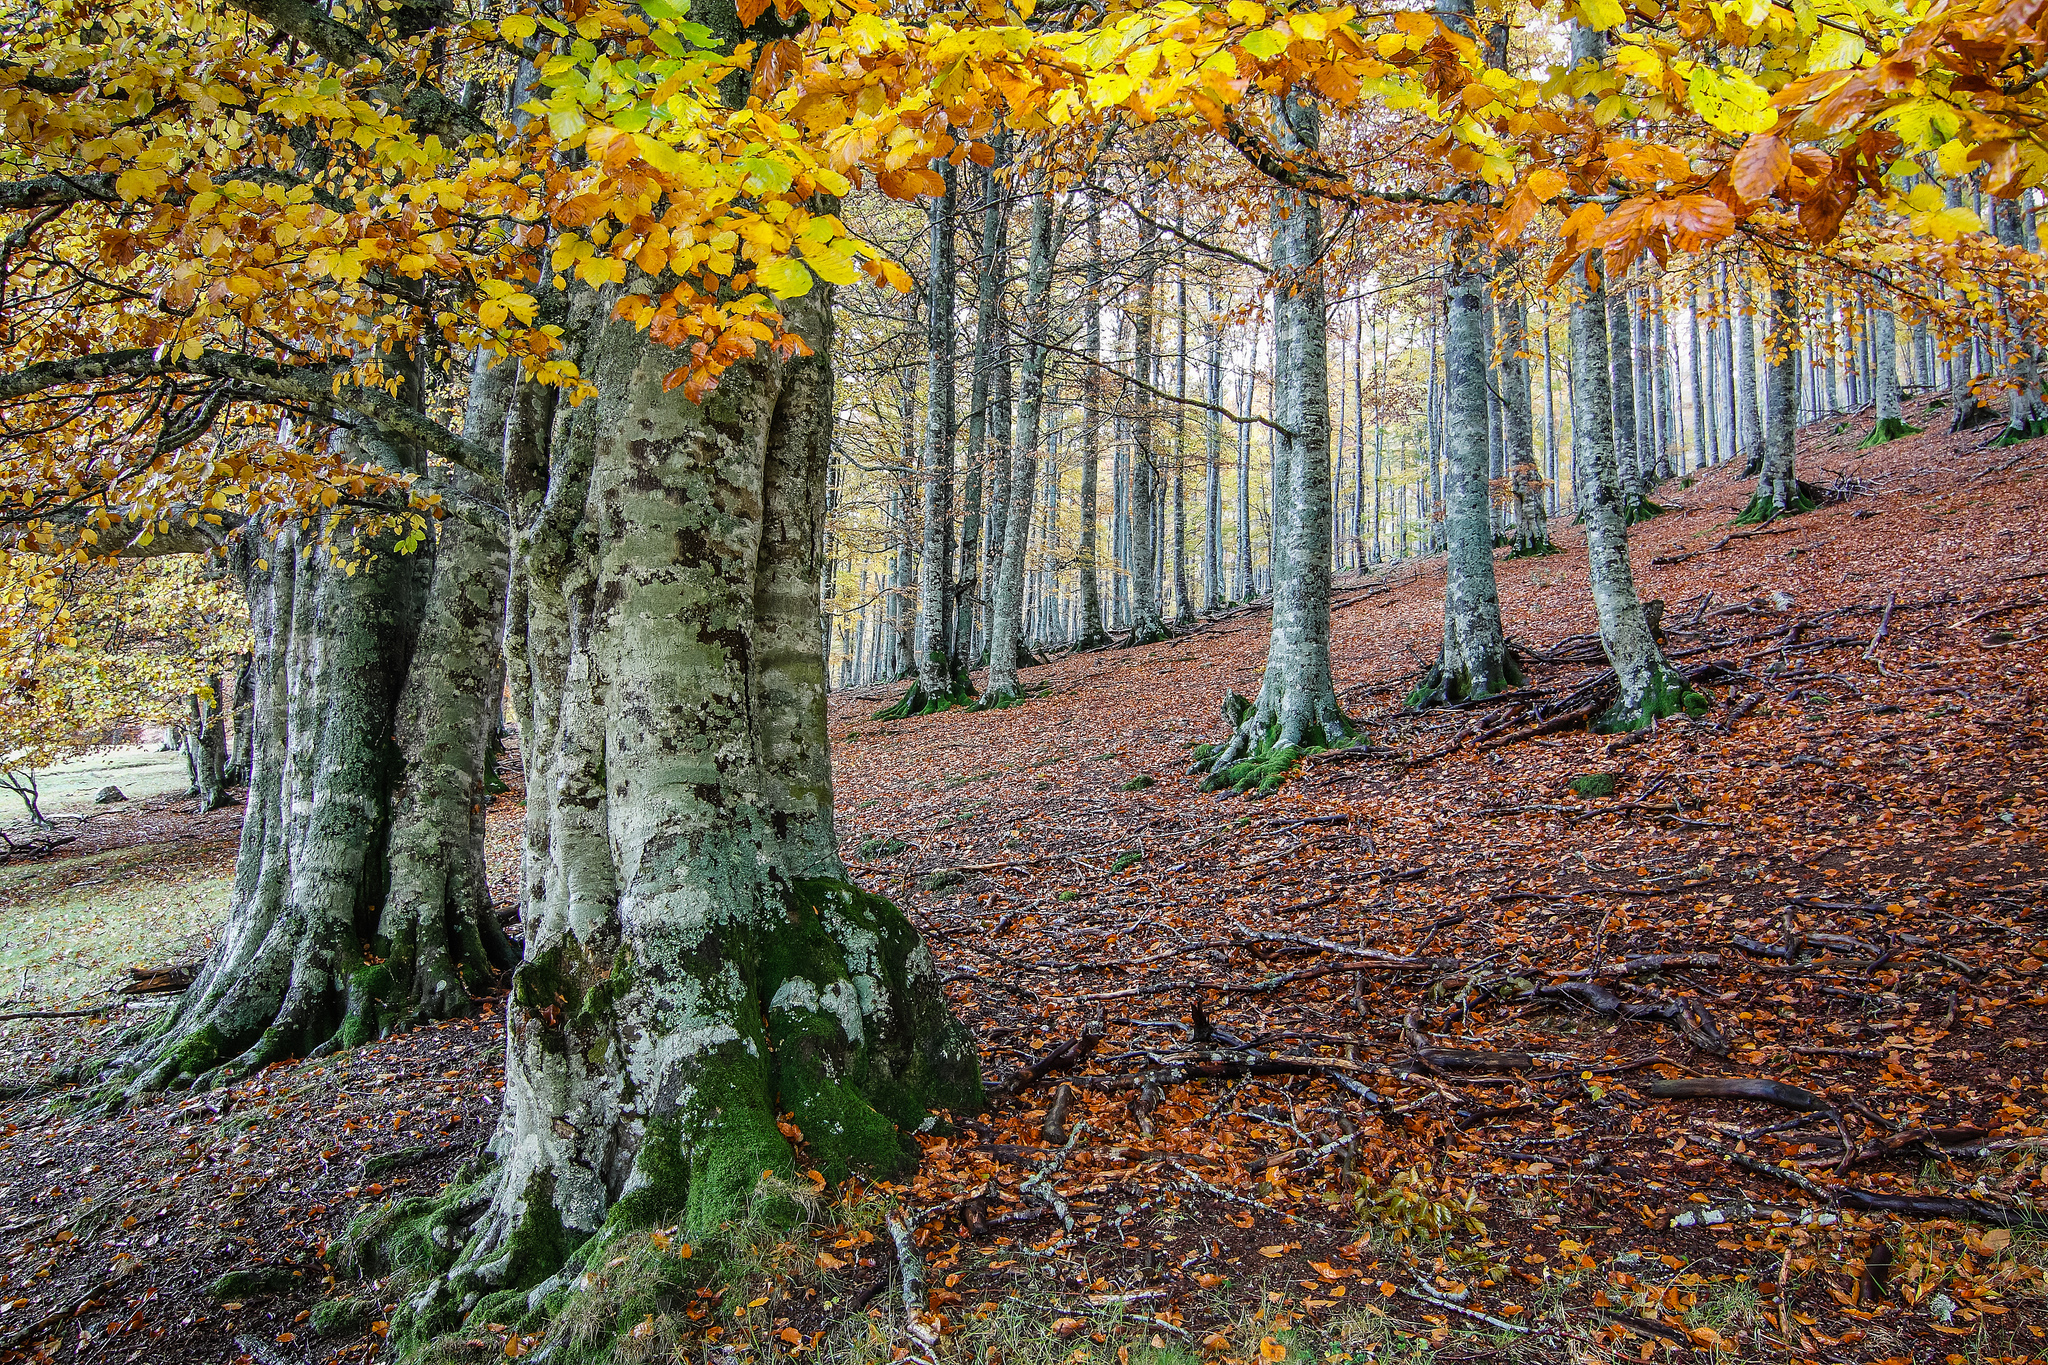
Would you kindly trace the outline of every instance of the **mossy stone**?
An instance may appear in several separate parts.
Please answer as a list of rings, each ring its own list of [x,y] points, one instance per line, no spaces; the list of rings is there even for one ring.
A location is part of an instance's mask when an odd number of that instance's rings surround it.
[[[1583,797],[1611,796],[1617,788],[1617,775],[1610,772],[1595,772],[1576,775],[1570,779],[1569,786],[1574,793]]]
[[[376,1316],[379,1306],[367,1298],[351,1296],[342,1298],[322,1300],[311,1309],[308,1325],[313,1334],[325,1338],[352,1336],[365,1331]]]
[[[1149,776],[1140,774],[1121,784],[1120,791],[1136,791],[1146,789],[1154,785],[1154,779]]]

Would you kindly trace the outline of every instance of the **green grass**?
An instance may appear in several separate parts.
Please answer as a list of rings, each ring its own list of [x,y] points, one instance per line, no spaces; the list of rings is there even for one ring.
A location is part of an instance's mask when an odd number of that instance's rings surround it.
[[[181,795],[190,788],[189,769],[184,755],[179,750],[166,753],[137,747],[109,750],[56,764],[35,774],[40,795],[39,803],[45,815],[90,811],[94,793],[107,784],[117,785],[132,802],[163,795]],[[0,793],[0,821],[24,819],[27,812],[11,793]]]
[[[232,886],[232,848],[213,855],[169,860],[161,846],[139,846],[77,858],[0,867],[0,999],[29,1000],[41,1008],[75,1008],[102,997],[118,972],[129,966],[150,966],[199,955],[206,935],[220,924]]]

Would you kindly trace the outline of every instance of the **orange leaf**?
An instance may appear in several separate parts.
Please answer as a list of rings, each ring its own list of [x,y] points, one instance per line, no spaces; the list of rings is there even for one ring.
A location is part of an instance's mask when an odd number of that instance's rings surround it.
[[[769,0],[737,0],[736,6],[738,18],[743,28],[749,27],[769,8]]]
[[[1793,163],[1790,149],[1785,140],[1775,134],[1759,133],[1751,136],[1735,156],[1730,168],[1730,183],[1745,201],[1756,203],[1769,199],[1791,172]]]

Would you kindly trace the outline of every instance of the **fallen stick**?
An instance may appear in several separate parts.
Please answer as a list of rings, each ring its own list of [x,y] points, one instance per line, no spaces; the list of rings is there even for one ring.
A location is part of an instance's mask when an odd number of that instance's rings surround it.
[[[1831,1189],[1790,1168],[1775,1165],[1702,1140],[1699,1144],[1741,1168],[1784,1180],[1832,1206],[1843,1204],[1866,1211],[1898,1213],[1921,1218],[1963,1219],[2007,1227],[2048,1228],[2048,1216],[2026,1209],[2010,1208],[1975,1199],[1886,1195],[1852,1188]]]
[[[901,1296],[906,1318],[906,1330],[929,1350],[934,1349],[938,1342],[937,1334],[921,1320],[928,1311],[923,1264],[914,1246],[912,1228],[899,1209],[892,1207],[887,1213],[885,1221],[895,1247],[900,1276]]]

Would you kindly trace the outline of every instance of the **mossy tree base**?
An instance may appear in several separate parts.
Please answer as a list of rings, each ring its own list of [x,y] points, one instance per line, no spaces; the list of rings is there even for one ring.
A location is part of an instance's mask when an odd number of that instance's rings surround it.
[[[1888,417],[1877,421],[1872,430],[1858,445],[1857,449],[1868,449],[1918,433],[1923,429],[1908,423],[1902,418]]]
[[[1517,545],[1507,557],[1511,560],[1549,556],[1563,553],[1563,549],[1547,539],[1540,542],[1523,545]]]
[[[921,683],[913,682],[906,694],[897,702],[874,713],[872,719],[883,721],[894,720],[938,713],[957,708],[973,706],[978,699],[971,687],[947,696],[937,696],[927,693]]]
[[[1655,724],[1660,719],[1680,714],[1698,718],[1713,704],[1708,694],[1691,686],[1682,675],[1672,671],[1664,671],[1655,676],[1647,693],[1638,703],[1630,704],[1627,699],[1621,699],[1595,719],[1591,727],[1594,733],[1615,734],[1636,732]]]
[[[1132,648],[1169,641],[1175,637],[1171,627],[1162,623],[1156,626],[1148,626],[1141,623],[1133,625],[1129,634],[1121,643],[1121,648]]]
[[[2019,444],[2048,435],[2048,419],[2036,419],[2028,422],[2024,427],[2006,427],[1999,436],[1989,443],[1991,448],[2001,448]]]
[[[1761,492],[1754,495],[1745,509],[1733,522],[1738,526],[1764,524],[1783,516],[1795,515],[1810,511],[1820,506],[1822,490],[1801,480],[1796,485],[1796,494],[1788,506],[1780,508],[1770,496]]]
[[[938,1111],[972,1112],[983,1096],[973,1041],[949,1013],[929,952],[896,906],[839,880],[801,881],[767,895],[768,913],[748,922],[725,921],[699,942],[634,943],[602,955],[566,936],[536,948],[514,977],[506,1118],[493,1142],[492,1164],[436,1201],[416,1201],[354,1231],[368,1269],[405,1274],[408,1293],[392,1323],[392,1342],[414,1356],[442,1335],[483,1320],[538,1326],[572,1309],[588,1268],[601,1267],[650,1229],[670,1227],[679,1241],[715,1236],[726,1225],[787,1212],[811,1168],[835,1182],[854,1172],[899,1175],[916,1164],[914,1134]],[[593,1351],[638,1321],[638,1312],[595,1334]]]
[[[1268,697],[1266,706],[1256,706],[1238,694],[1227,692],[1223,716],[1232,733],[1222,744],[1195,746],[1193,771],[1206,774],[1200,788],[1209,793],[1228,789],[1244,795],[1266,796],[1279,788],[1305,757],[1332,747],[1354,731],[1332,699],[1319,720],[1296,717],[1292,725]]]
[[[1417,687],[1403,698],[1403,707],[1412,711],[1459,703],[1472,699],[1475,694],[1470,673],[1461,668],[1452,668],[1441,659],[1424,674]],[[1513,648],[1503,648],[1498,662],[1498,685],[1487,688],[1489,693],[1522,686],[1526,678]]]
[[[1670,510],[1645,496],[1636,496],[1625,499],[1624,523],[1631,526],[1647,521]]]

